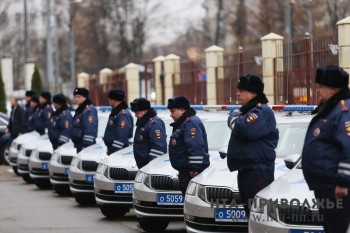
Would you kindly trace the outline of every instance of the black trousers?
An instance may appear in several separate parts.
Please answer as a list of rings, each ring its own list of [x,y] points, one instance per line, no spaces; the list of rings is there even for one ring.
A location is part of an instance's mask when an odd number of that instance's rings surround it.
[[[252,170],[242,170],[238,172],[238,186],[241,200],[243,204],[244,208],[246,212],[246,216],[249,217],[250,209],[252,203],[255,196],[259,191],[263,189],[271,183],[273,182],[274,178],[274,164],[265,168],[261,168]]]
[[[192,179],[189,174],[189,171],[179,171],[179,175],[178,175],[180,186],[181,191],[184,196],[186,192],[186,190],[191,179]]]
[[[323,223],[324,229],[326,233],[346,233],[350,222],[350,197],[349,195],[342,200],[342,205],[337,206],[336,203],[333,208],[329,204],[327,207],[326,203],[329,202],[338,203],[334,195],[334,190],[330,190],[324,191],[315,190],[315,197],[320,200],[320,202],[324,201],[324,205],[320,204],[319,209],[320,212],[323,216]]]

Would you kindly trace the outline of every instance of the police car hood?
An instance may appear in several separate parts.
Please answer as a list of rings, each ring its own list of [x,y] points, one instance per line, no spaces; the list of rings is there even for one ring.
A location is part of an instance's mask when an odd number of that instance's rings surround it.
[[[43,135],[43,137],[42,135],[38,141],[37,140],[38,144],[36,147],[36,149],[40,152],[47,152],[52,154],[53,152],[52,144],[51,143],[49,139],[48,135]]]
[[[35,131],[31,131],[33,132],[26,133],[18,136],[15,140],[16,143],[18,144],[22,144],[30,142],[33,142],[37,140],[40,136],[41,135],[37,132]]]
[[[302,169],[298,168],[294,168],[289,172],[280,177],[264,189],[260,191],[257,195],[262,198],[276,200],[281,201],[282,199],[286,199],[289,201],[293,199],[299,200],[302,204],[306,199],[311,206],[314,199],[314,192],[309,190],[308,186],[303,175]]]
[[[212,186],[216,186],[229,187],[234,190],[238,190],[237,177],[238,171],[231,172],[228,168],[227,163],[227,159],[221,159],[217,162],[212,164],[205,170],[200,174],[192,179],[192,181],[203,185]],[[275,163],[275,179],[279,177],[289,171],[290,171],[285,165],[283,159],[279,158],[276,158]]]
[[[43,135],[38,137],[40,138],[36,138],[35,140],[31,141],[28,142],[28,141],[22,144],[22,148],[27,149],[25,150],[29,150],[38,149],[40,151],[42,151],[41,148],[48,148],[46,147],[50,146],[52,150],[52,148],[51,141],[50,143],[49,138],[47,134]]]
[[[121,167],[125,168],[129,170],[138,170],[134,156],[133,150],[133,146],[129,146],[129,147],[124,148],[102,159],[101,159],[100,163],[101,163],[108,166],[109,167]]]
[[[141,169],[140,168],[141,171],[151,175],[159,175],[170,176],[177,179],[178,177],[178,171],[174,169],[171,165],[169,157],[169,154],[165,154],[153,160]],[[216,163],[216,162],[221,160],[219,153],[216,151],[209,151],[210,163]]]
[[[74,145],[72,141],[70,139],[70,141],[64,144],[57,149],[56,150],[55,152],[61,155],[76,156],[77,152],[76,154],[76,148],[74,148]]]
[[[96,144],[90,146],[85,148],[80,152],[76,156],[82,160],[86,160],[99,162],[101,158],[107,157],[106,153],[107,149],[101,137],[96,139]]]

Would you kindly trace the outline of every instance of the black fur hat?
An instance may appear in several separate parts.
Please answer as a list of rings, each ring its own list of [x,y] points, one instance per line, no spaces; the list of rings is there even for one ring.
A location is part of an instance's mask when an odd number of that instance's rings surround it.
[[[25,92],[25,96],[28,97],[32,97],[33,95],[37,95],[36,94],[34,91],[30,90],[29,90]]]
[[[131,110],[135,112],[136,111],[150,110],[151,108],[150,100],[149,102],[147,99],[143,98],[138,98],[134,100],[134,101],[130,103],[131,109]]]
[[[264,90],[264,84],[259,76],[248,74],[246,75],[240,76],[240,79],[237,85],[237,89],[248,90],[246,91],[252,92],[258,94],[262,94]]]
[[[42,91],[40,95],[42,97],[46,99],[48,101],[46,102],[51,102],[51,96],[50,92],[44,91]]]
[[[110,90],[108,96],[108,98],[119,101],[124,101],[125,93],[123,90]]]
[[[39,98],[35,95],[34,94],[31,98],[31,102],[35,102],[35,103],[39,104]]]
[[[329,65],[324,67],[317,68],[316,73],[315,81],[316,83],[331,87],[337,87],[341,88],[343,87],[347,87],[349,83],[349,74],[340,67],[338,66]]]
[[[176,108],[180,109],[184,109],[186,110],[190,109],[190,101],[184,96],[175,96],[174,98],[170,99],[168,99],[168,103],[167,108],[170,109]]]
[[[74,97],[76,95],[80,95],[85,97],[88,98],[89,94],[89,90],[88,90],[85,88],[77,88],[79,87],[75,88],[73,93]]]
[[[62,94],[56,94],[55,96],[54,94],[52,101],[55,103],[62,105],[66,104],[66,97]]]

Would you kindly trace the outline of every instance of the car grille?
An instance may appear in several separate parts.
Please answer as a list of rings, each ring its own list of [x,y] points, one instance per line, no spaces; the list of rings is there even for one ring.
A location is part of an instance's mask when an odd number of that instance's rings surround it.
[[[318,212],[320,211],[316,210],[311,210],[307,207],[303,206],[294,206],[284,205],[280,205],[279,204],[278,209],[279,220],[287,224],[306,225],[313,225],[322,226],[323,219],[323,215]]]
[[[137,173],[137,171],[128,171],[127,169],[123,168],[111,168],[113,167],[109,168],[109,178],[115,180],[134,180]]]
[[[151,187],[152,185],[153,189],[160,190],[176,190],[180,191],[180,188],[179,181],[180,180],[176,179],[175,180],[170,177],[166,176],[151,176]]]
[[[61,156],[61,164],[66,165],[70,165],[73,158],[73,156]]]
[[[39,152],[39,159],[42,160],[47,160],[47,161],[51,159],[52,154],[47,152]]]
[[[216,203],[223,204],[225,201],[227,205],[228,205],[232,203],[237,204],[243,204],[240,197],[239,192],[235,192],[230,189],[226,188],[206,187],[207,199],[208,202],[212,203]]]
[[[31,154],[32,150],[26,150],[25,153],[25,154],[28,158]]]
[[[98,163],[94,161],[90,161],[84,160],[82,162],[82,170],[89,171],[96,171],[98,166]]]

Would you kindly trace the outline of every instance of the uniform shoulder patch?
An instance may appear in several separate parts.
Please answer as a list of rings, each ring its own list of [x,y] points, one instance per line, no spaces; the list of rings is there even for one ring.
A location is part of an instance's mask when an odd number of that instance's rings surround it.
[[[120,127],[123,128],[125,127],[126,123],[126,121],[125,120],[121,120],[120,123]]]
[[[91,116],[88,117],[88,121],[91,125],[93,122],[93,117]]]
[[[159,130],[155,130],[155,135],[157,139],[160,139],[161,137],[161,131]]]
[[[190,135],[193,139],[196,135],[196,128],[191,128],[190,131]]]
[[[247,122],[251,123],[257,120],[258,118],[257,114],[253,113],[251,113],[247,115]]]
[[[344,100],[342,100],[339,102],[341,111],[344,111],[342,112],[347,111],[348,111],[348,107],[346,101]]]
[[[350,135],[350,121],[346,121],[344,124],[345,128],[345,132],[349,137]]]

